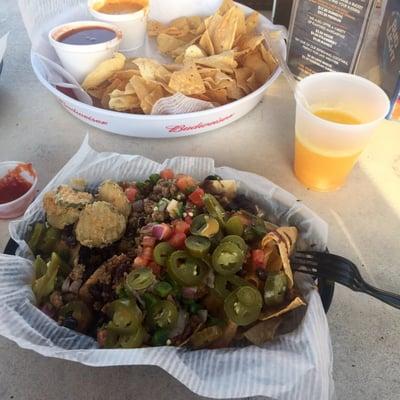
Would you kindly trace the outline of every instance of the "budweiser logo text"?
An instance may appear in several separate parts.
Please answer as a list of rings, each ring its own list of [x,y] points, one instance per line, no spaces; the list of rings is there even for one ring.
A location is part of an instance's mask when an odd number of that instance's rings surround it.
[[[201,122],[195,125],[184,125],[184,124],[172,126],[167,126],[166,129],[167,129],[169,133],[177,133],[190,131],[205,128],[209,126],[216,125],[221,123],[227,120],[232,118],[235,114],[231,114],[229,115],[210,122],[204,123]]]
[[[103,120],[100,120],[90,115],[85,114],[70,106],[63,101],[61,100],[59,100],[61,104],[71,112],[80,117],[86,120],[102,125],[108,125],[108,122]]]

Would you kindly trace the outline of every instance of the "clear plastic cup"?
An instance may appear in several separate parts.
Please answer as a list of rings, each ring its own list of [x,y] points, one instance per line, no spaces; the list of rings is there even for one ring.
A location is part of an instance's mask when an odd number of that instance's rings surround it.
[[[89,0],[88,3],[89,11],[95,19],[106,22],[111,23],[119,28],[123,34],[123,39],[120,45],[120,50],[124,52],[131,52],[143,46],[145,42],[147,31],[147,23],[149,8],[148,0],[144,0],[138,1],[139,4],[143,4],[143,8],[137,12],[116,14],[108,14],[97,11],[96,7],[106,1],[104,0]]]
[[[101,62],[113,57],[114,54],[118,49],[122,39],[122,33],[118,28],[112,24],[94,21],[77,21],[58,26],[53,29],[49,32],[49,41],[54,48],[64,68],[80,83],[84,80],[86,76],[98,66]],[[69,31],[78,29],[85,27],[103,27],[115,31],[116,37],[109,41],[102,43],[86,45],[75,45],[63,43],[57,40],[65,33]]]
[[[295,158],[294,167],[295,175],[304,185],[313,190],[326,192],[335,190],[341,187],[354,166],[360,154],[365,148],[374,132],[389,111],[390,101],[382,89],[367,79],[354,75],[336,72],[325,72],[312,75],[300,81],[298,88],[303,94],[311,108],[307,109],[301,102],[297,100],[296,115]],[[339,119],[347,123],[333,122],[315,115],[315,112],[323,112],[341,118],[343,114],[355,120]]]

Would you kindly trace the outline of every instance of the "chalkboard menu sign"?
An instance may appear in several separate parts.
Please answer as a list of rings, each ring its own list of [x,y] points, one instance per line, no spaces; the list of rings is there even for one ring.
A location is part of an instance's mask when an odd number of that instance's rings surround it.
[[[289,39],[288,64],[293,73],[299,78],[318,72],[329,71],[336,71],[353,73],[357,64],[360,52],[375,0],[295,0],[293,5],[291,22],[289,29]]]
[[[391,100],[392,107],[389,116],[393,119],[400,122],[400,0],[388,0],[380,30],[379,39],[379,60],[381,76],[381,86],[388,95]]]

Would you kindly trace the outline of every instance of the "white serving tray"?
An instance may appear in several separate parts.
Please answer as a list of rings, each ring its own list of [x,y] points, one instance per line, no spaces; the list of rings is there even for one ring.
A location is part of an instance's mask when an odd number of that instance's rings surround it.
[[[250,112],[261,100],[269,86],[275,81],[281,72],[279,67],[265,84],[254,92],[238,100],[223,106],[208,110],[192,113],[173,115],[138,115],[106,110],[85,104],[63,93],[46,80],[41,61],[32,50],[31,57],[32,67],[39,81],[56,97],[58,101],[66,110],[77,118],[90,125],[108,132],[132,137],[151,138],[172,138],[190,136],[214,130],[230,124]],[[277,28],[265,16],[261,15],[258,31]],[[247,14],[254,12],[251,8],[238,4]],[[286,44],[282,38],[281,45],[281,52],[286,55]],[[182,15],[185,15],[185,9],[182,9]],[[217,6],[220,1],[213,1]],[[210,12],[206,9],[205,16]],[[78,14],[74,13],[75,19]]]

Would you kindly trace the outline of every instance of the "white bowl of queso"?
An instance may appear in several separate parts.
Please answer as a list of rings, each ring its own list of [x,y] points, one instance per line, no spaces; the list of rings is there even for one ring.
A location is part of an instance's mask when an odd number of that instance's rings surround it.
[[[123,35],[120,29],[112,24],[96,21],[79,21],[57,26],[49,32],[49,40],[56,52],[64,68],[73,75],[80,84],[88,74],[101,62],[112,57],[115,52],[118,51]]]
[[[148,13],[149,9],[149,0],[88,0],[89,11],[96,20],[111,23],[119,28],[123,34],[123,39],[120,45],[120,50],[126,52],[131,52],[143,46],[146,38]]]

